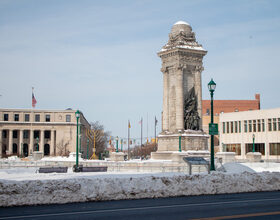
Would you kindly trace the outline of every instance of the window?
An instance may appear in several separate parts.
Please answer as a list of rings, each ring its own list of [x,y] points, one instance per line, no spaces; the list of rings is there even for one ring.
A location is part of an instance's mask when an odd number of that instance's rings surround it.
[[[17,154],[18,149],[17,148],[17,144],[14,143],[13,146],[12,150],[13,148],[12,152],[13,150],[13,154]]]
[[[263,118],[262,120],[262,130],[264,133],[265,129],[265,123]]]
[[[237,109],[235,109],[235,112],[239,112],[239,110]]]
[[[28,130],[24,130],[23,133],[23,139],[28,139],[29,137],[29,131]]]
[[[46,131],[44,131],[44,136],[46,139],[50,139],[50,131],[48,130]]]
[[[238,133],[238,124],[237,126],[238,122],[237,121],[233,122],[235,123],[235,133]]]
[[[276,131],[277,129],[277,125],[276,118],[273,118],[273,131]]]
[[[45,120],[46,122],[50,122],[50,115],[48,114],[49,115],[45,115]]]
[[[268,131],[272,131],[272,124],[271,119],[268,119]]]
[[[223,122],[223,133],[225,133],[225,122]]]
[[[233,122],[230,122],[231,126],[231,130],[230,133],[233,133],[234,129],[233,131]]]
[[[244,123],[244,132],[248,132],[247,127],[247,120],[245,120]]]
[[[35,116],[35,122],[40,122],[40,116],[41,115],[37,114]]]
[[[280,118],[278,118],[278,132],[280,129]]]
[[[30,120],[30,115],[29,114],[25,114],[24,118],[25,116],[25,122],[29,122]]]
[[[252,132],[252,120],[249,120],[249,132]]]
[[[66,122],[71,122],[71,115],[66,115]]]
[[[19,121],[19,114],[15,114],[14,117],[14,121]]]
[[[241,155],[241,144],[225,144],[224,147],[225,147],[225,151],[228,152],[235,152],[237,156],[238,155]]]
[[[37,138],[39,138],[39,130],[35,130],[34,132],[34,136],[35,140]]]
[[[269,143],[270,151],[270,155],[280,155],[280,143]]]
[[[261,132],[261,120],[257,120],[257,128],[258,132]]]
[[[8,121],[9,119],[9,115],[8,114],[4,114],[4,121]]]
[[[227,122],[227,133],[229,133],[229,122]]]
[[[210,113],[209,109],[206,109],[206,115],[209,115]]]
[[[256,120],[253,120],[253,132],[256,132]]]
[[[17,133],[18,134],[17,130],[13,130],[13,138],[17,138],[18,137]]]
[[[2,136],[3,138],[7,138],[7,130],[3,130]]]
[[[239,121],[239,133],[241,133],[241,121]]]
[[[263,143],[255,143],[255,152],[260,152],[263,156],[265,153],[265,144]],[[246,149],[246,153],[254,151],[253,150],[253,144],[251,143],[246,143],[245,145]]]

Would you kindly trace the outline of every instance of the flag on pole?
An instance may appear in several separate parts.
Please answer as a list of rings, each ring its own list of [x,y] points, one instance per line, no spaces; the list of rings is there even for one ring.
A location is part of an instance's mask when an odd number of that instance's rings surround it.
[[[157,125],[158,121],[155,115],[155,125]]]
[[[32,106],[34,109],[37,103],[37,101],[34,95],[34,87],[32,87]]]
[[[128,121],[128,128],[131,128],[130,121]]]
[[[142,124],[143,119],[141,117],[141,121],[140,119],[139,123],[141,126]]]

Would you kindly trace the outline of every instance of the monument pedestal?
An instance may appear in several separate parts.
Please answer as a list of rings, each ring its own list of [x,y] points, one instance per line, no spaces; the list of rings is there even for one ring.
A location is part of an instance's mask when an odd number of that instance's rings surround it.
[[[248,152],[246,155],[246,159],[250,162],[260,162],[261,160],[261,153],[259,152]]]
[[[171,160],[174,162],[183,163],[184,161],[183,162],[183,157],[187,157],[188,156],[187,152],[173,152],[171,156]]]
[[[76,152],[72,152],[69,154],[69,158],[76,159]],[[81,160],[82,159],[81,155],[83,154],[79,153],[78,154],[78,159]]]
[[[33,151],[33,154],[32,155],[34,160],[41,160],[43,158],[44,154],[43,152],[37,151]]]
[[[217,152],[216,154],[216,158],[217,157],[222,159],[222,163],[235,162],[235,152]]]
[[[126,155],[122,152],[114,152],[110,153],[110,160],[113,161],[124,161],[124,156]]]

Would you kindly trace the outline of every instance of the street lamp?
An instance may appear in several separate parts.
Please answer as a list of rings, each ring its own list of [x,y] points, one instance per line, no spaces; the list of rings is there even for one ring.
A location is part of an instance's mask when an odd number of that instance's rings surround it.
[[[181,152],[181,139],[182,135],[181,130],[179,130],[179,152]]]
[[[116,151],[118,154],[118,141],[119,139],[117,135],[116,140]]]
[[[87,138],[87,159],[89,159],[89,138]]]
[[[255,134],[253,134],[253,152],[255,152]]]
[[[76,141],[76,166],[75,164],[74,170],[75,172],[79,172],[80,170],[79,171],[78,160],[79,152],[78,148],[79,142],[79,124],[80,112],[78,109],[75,114],[75,115],[77,119],[77,126]]]
[[[211,124],[213,124],[213,95],[216,87],[216,83],[215,83],[212,78],[211,80],[208,84],[208,88],[210,92],[211,98]],[[215,170],[214,159],[214,136],[215,135],[211,134],[211,163],[210,170],[214,171]]]

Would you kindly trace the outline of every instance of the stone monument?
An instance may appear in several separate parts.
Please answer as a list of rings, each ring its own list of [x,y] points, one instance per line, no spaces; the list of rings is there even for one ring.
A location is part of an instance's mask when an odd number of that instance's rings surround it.
[[[202,60],[207,51],[203,49],[202,45],[198,44],[195,37],[195,34],[189,24],[183,21],[179,21],[173,25],[169,38],[168,43],[162,47],[161,51],[158,54],[162,61],[162,66],[161,70],[163,74],[163,100],[162,123],[162,131],[158,137],[158,151],[151,154],[153,159],[172,159],[172,154],[177,153],[178,155],[179,147],[179,136],[181,136],[181,148],[183,153],[187,151],[207,151],[208,149],[207,143],[208,135],[202,131],[202,99],[201,76],[201,72],[203,71]]]

